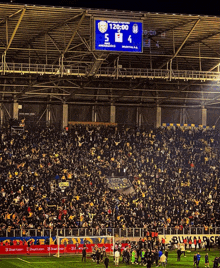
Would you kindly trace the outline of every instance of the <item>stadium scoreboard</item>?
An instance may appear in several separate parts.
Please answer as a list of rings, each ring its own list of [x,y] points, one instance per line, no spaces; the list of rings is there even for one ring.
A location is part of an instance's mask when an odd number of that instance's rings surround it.
[[[95,18],[94,21],[94,50],[103,51],[131,52],[142,53],[143,49],[142,35],[143,29],[143,23],[140,21],[131,21],[119,20],[99,19]]]

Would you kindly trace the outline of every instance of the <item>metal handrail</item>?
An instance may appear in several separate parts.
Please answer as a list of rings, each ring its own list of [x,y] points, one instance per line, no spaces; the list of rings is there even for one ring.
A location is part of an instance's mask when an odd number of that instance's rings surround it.
[[[220,82],[220,72],[206,71],[184,70],[179,70],[157,69],[135,68],[122,68],[118,69],[115,67],[105,67],[101,66],[97,71],[95,75],[97,77],[101,76],[104,77],[122,77],[133,78],[166,79],[177,79],[186,80],[215,81]],[[32,74],[46,75],[71,76],[86,76],[90,73],[88,67],[79,65],[64,65],[62,69],[60,65],[41,64],[21,63],[9,63],[7,62],[5,66],[0,62],[0,73],[9,73]]]
[[[88,228],[70,228],[68,229],[58,229],[54,230],[48,229],[13,229],[10,231],[6,229],[1,231],[0,237],[24,237],[29,236],[33,237],[40,236],[46,237],[53,236],[102,236],[109,235],[117,237],[142,237],[146,236],[147,229],[143,228]],[[161,227],[156,229],[159,235],[187,235],[185,236],[194,235],[206,235],[204,234],[213,235],[220,235],[220,227],[208,228],[206,231],[204,227],[194,227],[184,228],[181,230],[173,227],[163,228]]]

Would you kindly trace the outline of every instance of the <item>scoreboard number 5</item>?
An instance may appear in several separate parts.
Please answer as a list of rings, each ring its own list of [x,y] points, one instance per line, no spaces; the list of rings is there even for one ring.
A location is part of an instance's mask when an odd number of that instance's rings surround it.
[[[128,40],[131,44],[132,42],[132,40],[131,35],[129,35]]]
[[[109,34],[105,34],[105,42],[109,42]]]

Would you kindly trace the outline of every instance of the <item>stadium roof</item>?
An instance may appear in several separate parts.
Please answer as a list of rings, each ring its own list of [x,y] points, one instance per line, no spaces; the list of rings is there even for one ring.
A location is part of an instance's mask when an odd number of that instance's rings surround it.
[[[207,15],[170,14],[147,12],[64,7],[54,6],[41,6],[18,4],[0,3],[0,49],[2,56],[0,84],[0,97],[2,101],[34,102],[69,103],[108,105],[112,103],[119,105],[153,106],[157,105],[187,107],[217,107],[220,100],[219,86],[220,76],[219,70],[220,58],[220,17]],[[93,44],[94,18],[103,18],[115,20],[126,20],[143,21],[143,36],[144,44],[143,53],[107,52],[93,51]]]

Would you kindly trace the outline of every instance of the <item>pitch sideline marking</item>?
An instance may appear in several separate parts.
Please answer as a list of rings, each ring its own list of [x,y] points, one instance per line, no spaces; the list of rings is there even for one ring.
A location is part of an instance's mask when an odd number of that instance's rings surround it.
[[[30,264],[31,262],[25,260],[20,258],[16,258],[22,261]]]

